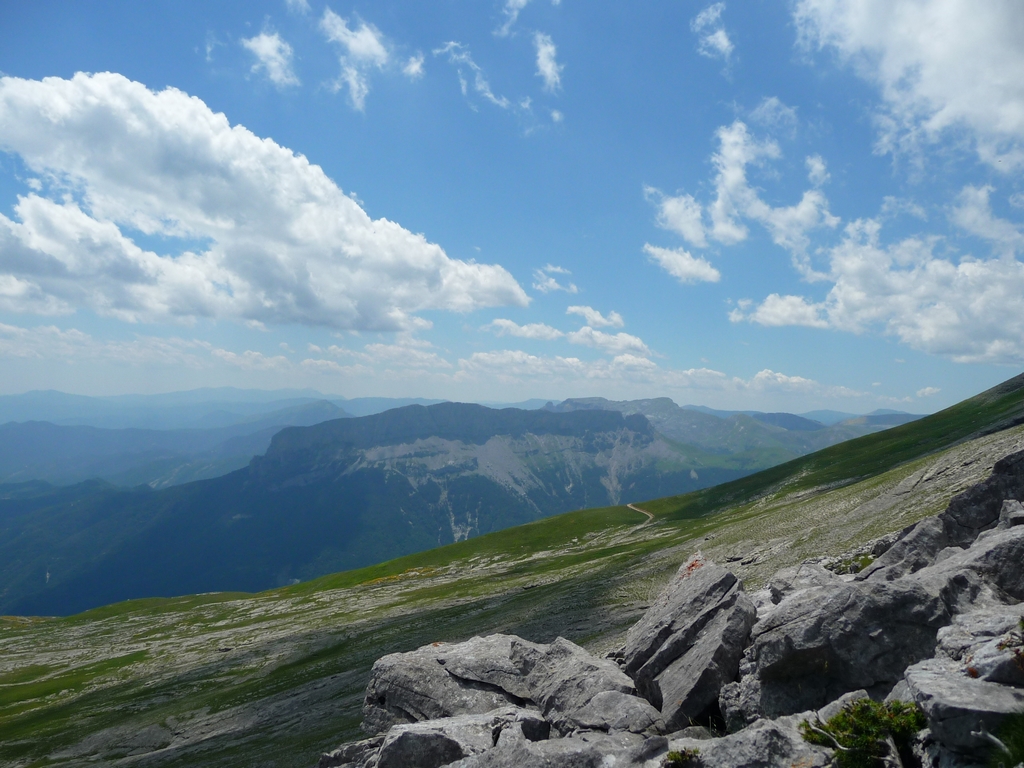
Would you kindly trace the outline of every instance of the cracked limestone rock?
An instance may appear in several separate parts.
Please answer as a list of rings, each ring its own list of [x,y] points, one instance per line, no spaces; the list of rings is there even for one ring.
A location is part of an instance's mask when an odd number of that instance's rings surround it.
[[[669,729],[685,728],[695,719],[705,716],[717,700],[722,686],[735,678],[744,647],[756,617],[756,609],[735,575],[723,567],[696,557],[681,567],[675,577],[637,624],[630,629],[622,653],[625,671],[635,679],[639,693],[660,710]]]
[[[537,648],[533,644],[508,635],[493,635],[488,637],[476,637],[459,644],[436,643],[405,653],[391,654],[378,659],[373,666],[365,694],[363,728],[370,733],[383,733],[393,725],[467,714],[482,714],[511,705],[523,705],[527,690],[520,672],[510,659],[513,638],[525,648]]]

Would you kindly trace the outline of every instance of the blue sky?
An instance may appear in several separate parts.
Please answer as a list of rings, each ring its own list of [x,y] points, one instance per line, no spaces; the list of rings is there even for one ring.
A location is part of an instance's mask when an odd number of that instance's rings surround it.
[[[1020,372],[1024,354],[1024,12],[1019,3],[958,0],[620,3],[537,0],[374,2],[6,3],[0,16],[0,392],[50,388],[87,394],[169,391],[203,386],[308,387],[344,396],[421,396],[484,401],[580,396],[671,397],[680,403],[772,410],[937,410]]]

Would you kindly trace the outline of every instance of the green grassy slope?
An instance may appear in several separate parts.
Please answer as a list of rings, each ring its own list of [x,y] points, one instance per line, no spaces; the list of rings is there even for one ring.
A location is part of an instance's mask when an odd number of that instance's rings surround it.
[[[1024,374],[1009,380],[994,388],[930,416],[883,432],[861,437],[779,465],[742,479],[697,492],[648,502],[643,507],[659,516],[676,519],[711,513],[727,505],[742,503],[777,488],[792,492],[825,486],[842,485],[856,479],[876,475],[900,464],[924,456],[970,437],[1001,430],[1024,422]]]
[[[1024,397],[1021,378],[932,417],[811,456],[716,489],[639,505],[656,513],[655,521],[624,507],[575,512],[378,565],[256,595],[219,594],[119,603],[65,619],[0,618],[0,766],[31,766],[129,763],[144,766],[309,766],[320,751],[357,736],[362,694],[371,662],[384,653],[496,631],[511,631],[542,642],[561,634],[600,652],[615,646],[680,561],[698,546],[755,585],[777,568],[813,554],[838,554],[858,543],[941,509],[955,492],[987,475],[996,459],[1024,446]]]

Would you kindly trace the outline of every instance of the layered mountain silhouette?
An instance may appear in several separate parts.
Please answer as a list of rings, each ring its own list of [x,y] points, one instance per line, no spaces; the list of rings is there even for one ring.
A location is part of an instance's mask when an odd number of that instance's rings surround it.
[[[226,590],[255,591],[374,563],[574,509],[612,505],[694,490],[748,474],[751,469],[729,456],[716,456],[667,440],[640,414],[625,415],[615,410],[588,410],[560,413],[444,403],[430,406],[409,406],[366,417],[335,419],[312,426],[286,428],[275,434],[265,455],[255,457],[248,466],[224,476],[156,491],[145,486],[125,490],[96,480],[59,489],[37,482],[0,486],[0,613],[60,614],[130,598]]]

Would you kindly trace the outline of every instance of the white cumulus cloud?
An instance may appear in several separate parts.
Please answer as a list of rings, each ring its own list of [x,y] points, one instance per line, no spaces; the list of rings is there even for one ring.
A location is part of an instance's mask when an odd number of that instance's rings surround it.
[[[827,170],[827,165],[821,156],[816,154],[806,158],[805,163],[808,170],[808,178],[814,186],[820,186],[828,181],[830,176]]]
[[[717,135],[721,146],[711,159],[717,171],[715,182],[717,199],[710,205],[713,238],[725,244],[734,244],[745,240],[749,233],[741,218],[747,218],[759,222],[767,229],[776,244],[790,251],[796,263],[807,277],[818,277],[812,273],[805,257],[809,231],[821,226],[834,227],[840,220],[830,214],[827,199],[819,189],[812,189],[804,192],[799,202],[793,205],[774,207],[765,202],[750,184],[747,175],[746,166],[781,157],[781,152],[775,141],[756,141],[742,121],[736,121],[732,124],[718,128]]]
[[[974,235],[994,243],[1008,256],[1024,250],[1024,234],[1019,226],[1008,220],[995,216],[991,208],[990,195],[993,190],[991,186],[974,187],[968,184],[958,196],[957,205],[953,208],[951,218],[955,224]]]
[[[1024,264],[1013,258],[977,259],[966,255],[957,262],[934,254],[936,239],[908,238],[887,247],[880,242],[880,224],[870,220],[859,220],[848,225],[843,241],[829,251],[831,288],[824,300],[816,302],[803,297],[771,295],[752,310],[742,305],[730,315],[734,321],[747,320],[766,325],[799,325],[830,328],[858,333],[874,328],[895,336],[911,347],[960,362],[982,362],[1020,365],[1024,360]]]
[[[535,323],[520,325],[511,320],[499,318],[482,327],[482,330],[491,330],[498,336],[508,335],[523,338],[545,340],[552,340],[560,338],[566,335],[561,331],[542,323]]]
[[[271,82],[278,86],[299,85],[299,80],[293,71],[292,64],[293,52],[291,46],[280,37],[278,33],[264,32],[256,36],[241,40],[241,44],[255,56],[257,60],[252,69],[253,73],[263,71]]]
[[[594,327],[623,327],[624,321],[622,317],[618,312],[612,311],[606,316],[594,309],[588,306],[581,306],[580,305],[567,307],[566,314],[577,315],[583,317],[587,325]]]
[[[599,349],[612,355],[631,354],[647,357],[652,353],[642,340],[635,336],[624,333],[610,334],[596,330],[588,326],[585,326],[579,330],[566,334],[566,338],[572,343]]]
[[[18,198],[12,219],[0,214],[0,299],[7,310],[55,313],[83,308],[128,321],[191,320],[204,317],[268,323],[294,323],[343,329],[398,330],[426,325],[415,313],[434,308],[464,312],[487,306],[526,305],[530,298],[503,267],[450,259],[440,247],[386,219],[374,220],[309,160],[214,113],[199,99],[172,88],[155,92],[116,73],[79,74],[69,80],[0,78],[0,146],[50,183],[49,194],[33,192]],[[181,241],[175,252],[159,253],[135,244],[132,231]]]
[[[665,195],[655,188],[650,186],[644,188],[645,196],[657,205],[657,222],[660,227],[677,233],[694,246],[704,248],[707,244],[702,215],[702,206],[692,195],[682,194],[674,197]]]
[[[1024,80],[1019,73],[1024,72],[1024,6],[1017,0],[944,0],[896,2],[889,0],[798,0],[792,13],[801,39],[806,48],[831,49],[879,88],[883,104],[879,122],[882,132],[879,146],[884,150],[904,149],[915,151],[949,131],[965,131],[974,143],[980,158],[1007,173],[1024,167]]]
[[[721,276],[719,271],[715,268],[704,258],[693,256],[683,249],[668,249],[646,244],[643,249],[653,261],[682,283],[705,282],[718,282]]]

